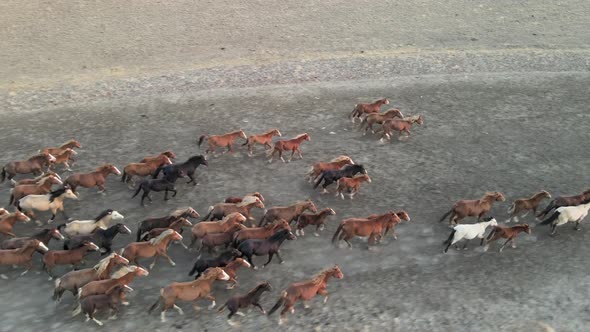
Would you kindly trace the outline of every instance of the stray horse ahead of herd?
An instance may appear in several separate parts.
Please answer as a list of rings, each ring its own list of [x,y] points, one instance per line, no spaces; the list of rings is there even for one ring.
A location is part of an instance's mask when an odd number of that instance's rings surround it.
[[[71,220],[64,211],[65,199],[78,200],[77,189],[95,187],[103,194],[106,190],[106,179],[110,174],[121,175],[121,181],[135,189],[134,197],[143,191],[141,206],[151,193],[164,191],[164,200],[177,196],[176,183],[179,178],[189,178],[188,184],[196,185],[195,172],[200,165],[209,166],[205,156],[196,155],[181,163],[172,163],[176,156],[171,150],[126,165],[122,172],[112,164],[103,164],[91,173],[72,173],[64,181],[56,171],[58,167],[68,171],[75,163],[76,149],[82,146],[77,140],[71,140],[58,147],[45,148],[26,160],[8,162],[2,169],[0,181],[8,179],[13,183],[8,205],[15,205],[14,213],[0,207],[0,232],[4,238],[0,243],[0,265],[20,265],[25,267],[24,276],[32,267],[32,259],[35,252],[42,254],[43,268],[53,280],[53,268],[58,265],[72,265],[74,269],[55,280],[53,299],[59,302],[67,290],[76,297],[77,306],[73,314],[85,313],[87,319],[103,325],[95,316],[98,310],[110,309],[114,317],[120,304],[127,305],[127,293],[133,290],[128,286],[135,277],[149,276],[148,270],[140,265],[140,260],[154,258],[148,269],[153,270],[159,257],[166,259],[171,266],[176,265],[167,252],[169,244],[179,243],[190,251],[196,246],[212,255],[208,258],[199,257],[188,275],[197,274],[194,281],[174,282],[163,288],[149,312],[161,306],[161,320],[166,321],[165,312],[172,308],[183,315],[177,301],[190,301],[197,310],[195,302],[200,299],[211,300],[211,309],[216,306],[211,287],[216,280],[227,281],[227,290],[238,286],[237,271],[243,267],[256,269],[252,256],[269,256],[265,266],[276,256],[281,264],[280,248],[282,243],[304,235],[306,226],[313,226],[315,237],[323,228],[327,218],[337,213],[331,208],[318,209],[311,200],[300,201],[288,206],[265,208],[263,195],[257,191],[241,197],[229,196],[225,201],[210,207],[206,216],[194,224],[190,220],[201,216],[191,207],[173,211],[170,215],[146,219],[139,223],[136,240],[115,252],[111,249],[113,240],[118,234],[131,234],[131,230],[123,223],[123,214],[108,208],[92,220]],[[479,238],[486,251],[491,243],[501,238],[506,239],[499,250],[510,244],[514,247],[517,235],[522,232],[531,233],[529,225],[502,226],[492,217],[485,217],[495,201],[504,202],[506,197],[501,192],[488,192],[479,200],[458,200],[440,220],[448,218],[453,228],[444,245],[444,251],[465,239],[464,250],[471,239]],[[590,208],[590,189],[579,195],[555,198],[537,215],[542,200],[552,198],[548,192],[542,191],[530,197],[515,200],[508,211],[510,217],[506,222],[524,217],[531,211],[536,218],[548,217],[540,224],[551,225],[551,235],[558,226],[574,221],[576,230]],[[248,136],[241,130],[222,135],[200,136],[197,145],[208,142],[206,153],[215,153],[216,148],[225,148],[230,153],[237,138],[243,139],[249,156],[253,156],[255,145],[263,145],[271,163],[276,155],[285,163],[283,153],[291,152],[289,162],[296,153],[302,159],[301,144],[312,139],[306,132],[291,139],[272,140],[274,136],[283,136],[277,128],[263,134]],[[355,164],[349,156],[340,156],[330,161],[314,163],[306,176],[316,189],[320,184],[325,194],[329,185],[336,183],[335,196],[344,199],[345,192],[352,200],[364,183],[370,183],[371,179],[363,165]],[[358,118],[365,136],[370,129],[375,134],[375,125],[381,125],[380,141],[392,138],[394,131],[409,137],[412,125],[424,123],[421,115],[405,116],[396,108],[381,112],[381,107],[390,103],[387,98],[368,104],[356,104],[349,117],[354,124]],[[408,213],[402,210],[342,220],[332,238],[334,244],[344,241],[352,248],[351,238],[367,237],[369,246],[378,244],[391,230],[396,240],[395,226],[403,220],[410,221]],[[279,324],[288,312],[293,313],[296,301],[303,301],[304,305],[316,295],[324,295],[324,303],[328,300],[327,282],[332,278],[343,279],[343,272],[335,265],[320,272],[310,279],[291,284],[282,292],[268,315],[282,307]],[[267,314],[259,301],[263,293],[273,291],[269,282],[262,282],[248,292],[230,297],[218,311],[229,310],[228,323],[237,324],[232,318],[239,310],[252,306]],[[51,211],[50,224],[59,210],[69,221],[54,228],[49,227],[23,238],[12,232],[15,222],[26,222],[35,217],[34,212]],[[91,267],[78,270],[86,255],[93,251],[100,251],[102,259]],[[253,208],[266,210],[256,227],[251,212]],[[48,250],[51,239],[63,241],[63,250]],[[189,247],[184,243],[182,233],[184,227],[191,227]],[[465,217],[477,217],[477,224],[456,224]],[[19,175],[32,174],[37,177],[13,180]],[[215,256],[218,247],[223,247],[222,252]],[[134,179],[142,179],[137,186]],[[295,235],[290,227],[295,224]],[[486,236],[488,226],[492,231]]]

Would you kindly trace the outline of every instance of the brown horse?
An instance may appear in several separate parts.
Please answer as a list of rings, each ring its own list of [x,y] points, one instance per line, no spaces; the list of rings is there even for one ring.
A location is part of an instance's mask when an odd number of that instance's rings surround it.
[[[136,276],[148,276],[149,272],[138,266],[130,265],[128,266],[124,266],[114,273],[111,278],[102,280],[97,280],[89,282],[80,288],[78,294],[78,298],[81,299],[93,295],[103,294],[112,287],[118,285],[129,285]],[[74,312],[80,309],[79,305],[78,307]]]
[[[125,166],[123,172],[121,179],[121,182],[129,183],[134,176],[144,177],[153,174],[155,170],[163,166],[172,164],[172,161],[165,155],[162,154],[154,158],[149,159],[146,163],[131,163]]]
[[[26,269],[21,275],[21,276],[27,273],[32,267],[32,256],[37,250],[41,250],[43,252],[47,252],[48,248],[40,240],[34,239],[26,242],[21,248],[17,249],[0,250],[0,265],[20,265],[25,267]],[[0,277],[3,279],[8,279],[3,273]]]
[[[138,162],[142,163],[146,163],[157,158],[158,158],[163,155],[169,158],[170,159],[176,159],[176,156],[172,151],[168,150],[157,155],[145,157],[140,161]]]
[[[257,135],[252,135],[248,137],[246,141],[242,146],[246,146],[247,144],[249,157],[253,156],[253,146],[257,144],[264,145],[267,150],[272,148],[271,141],[272,143],[272,137],[275,136],[281,137],[282,135],[279,130],[275,128],[263,134]]]
[[[369,104],[364,103],[356,104],[353,110],[349,116],[353,124],[356,118],[360,119],[362,115],[380,112],[381,106],[389,104],[389,100],[387,98],[383,98]]]
[[[86,321],[93,320],[98,326],[103,326],[103,323],[95,318],[95,315],[97,311],[109,308],[111,312],[109,319],[115,319],[119,309],[119,305],[126,303],[126,293],[133,291],[131,287],[124,285],[123,286],[117,285],[107,290],[104,294],[89,296],[81,300],[80,303],[81,312],[86,314]]]
[[[350,218],[342,220],[332,239],[333,244],[337,244],[340,240],[344,240],[351,249],[353,244],[349,241],[355,236],[364,237],[368,237],[368,246],[378,243],[382,236],[383,231],[389,226],[391,227],[401,221],[397,214],[392,211],[390,211],[382,215],[379,215],[373,218]]]
[[[396,211],[396,215],[400,218],[399,222],[393,222],[387,225],[385,231],[383,235],[383,237],[387,235],[390,230],[393,229],[393,233],[392,233],[395,240],[397,240],[397,234],[395,231],[395,227],[402,220],[406,221],[410,221],[411,219],[409,215],[406,211],[402,210],[398,210],[400,211]],[[368,218],[373,218],[378,216],[378,214],[374,214],[367,217]]]
[[[196,305],[196,301],[201,298],[205,298],[211,300],[212,302],[210,309],[215,308],[215,299],[211,294],[212,285],[215,280],[229,280],[229,276],[224,272],[222,268],[217,267],[207,269],[202,276],[195,280],[190,282],[174,282],[165,287],[160,290],[160,296],[156,302],[149,308],[148,313],[151,313],[158,305],[162,305],[161,318],[161,322],[166,322],[165,312],[173,307],[179,314],[183,315],[184,313],[182,309],[175,304],[176,301],[180,300],[193,302],[193,306],[196,310],[200,309]]]
[[[286,221],[282,219],[278,219],[272,223],[268,224],[263,227],[257,227],[244,229],[234,233],[233,238],[233,243],[236,248],[240,242],[247,239],[267,239],[278,231],[284,229],[291,231],[291,227],[289,225]]]
[[[77,155],[77,152],[70,148],[68,148],[59,154],[53,156],[56,158],[56,159],[53,165],[60,165],[58,164],[64,165],[65,169],[69,171],[71,171],[69,163],[70,161],[74,162],[72,164],[72,166],[75,161],[72,157],[72,156]]]
[[[49,167],[51,163],[55,162],[56,158],[52,155],[46,152],[44,152],[28,159],[23,161],[13,161],[6,164],[2,169],[0,176],[0,182],[4,181],[6,177],[10,180],[18,174],[27,174],[32,173],[36,176],[42,174],[44,171],[45,167]]]
[[[239,137],[244,138],[242,139],[247,140],[247,137],[243,130],[240,130],[222,135],[213,135],[209,136],[205,135],[200,136],[198,143],[199,148],[204,141],[204,140],[208,140],[209,146],[205,153],[215,152],[216,147],[227,147],[228,151],[226,152],[233,152],[232,146],[233,146],[235,140]]]
[[[308,178],[309,182],[313,182],[323,171],[330,170],[337,170],[341,169],[344,165],[354,164],[353,160],[349,157],[344,155],[336,158],[329,162],[320,162],[313,164],[309,171],[306,175]]]
[[[365,129],[363,135],[366,135],[369,129],[374,133],[373,124],[383,124],[387,120],[397,117],[404,119],[402,112],[398,109],[393,108],[388,110],[383,113],[373,113],[366,116],[362,121],[360,126],[361,130],[365,125]]]
[[[29,217],[20,211],[16,211],[6,215],[0,216],[0,233],[12,237],[16,237],[16,235],[12,232],[14,225],[17,221],[26,222],[30,221]]]
[[[507,212],[511,215],[507,221],[508,223],[514,219],[514,221],[518,222],[518,215],[525,211],[527,212],[523,215],[520,216],[525,218],[529,211],[533,210],[533,215],[536,216],[538,207],[544,198],[551,198],[551,196],[548,192],[543,190],[529,198],[523,198],[515,200]]]
[[[94,267],[80,270],[71,271],[56,280],[53,297],[54,301],[60,301],[65,291],[70,291],[76,297],[79,289],[91,281],[109,279],[114,268],[120,265],[128,265],[129,261],[120,255],[112,252],[110,255],[103,259],[97,264]]]
[[[72,265],[75,269],[77,265],[83,263],[84,257],[88,252],[93,251],[98,251],[99,247],[92,242],[88,241],[83,241],[80,247],[70,250],[53,250],[47,251],[44,255],[42,260],[44,268],[50,277],[49,280],[53,280],[52,269],[57,265]]]
[[[62,145],[58,147],[46,147],[39,151],[41,153],[46,152],[52,155],[56,156],[60,154],[66,150],[67,149],[81,148],[81,144],[76,140],[73,139],[66,142]]]
[[[359,190],[362,183],[365,182],[371,183],[371,178],[366,174],[360,174],[353,177],[344,177],[340,178],[337,182],[336,197],[340,196],[344,200],[344,191],[348,192],[351,200],[352,200],[354,195],[358,193]]]
[[[489,248],[489,244],[501,238],[507,239],[505,243],[501,247],[499,250],[500,253],[508,243],[512,243],[512,248],[516,248],[515,239],[518,234],[522,232],[525,232],[530,235],[531,234],[531,230],[528,224],[524,224],[520,225],[516,225],[511,227],[499,226],[494,226],[492,231],[486,239],[486,245],[484,250],[487,250]],[[482,238],[482,245],[484,241]]]
[[[114,165],[110,164],[104,164],[96,169],[94,172],[84,173],[75,173],[71,175],[65,180],[65,184],[70,186],[70,187],[75,193],[78,186],[88,188],[96,186],[99,188],[99,193],[105,192],[106,188],[105,189],[106,177],[110,174],[121,175],[121,173]]]
[[[53,176],[61,180],[62,180],[60,176],[56,173],[50,170],[46,172],[41,175],[34,178],[28,178],[17,180],[19,181],[12,180],[11,186],[14,187],[18,185],[32,184],[36,184],[41,180],[47,177],[52,176]]]
[[[51,192],[51,187],[56,184],[60,185],[63,184],[61,180],[54,176],[49,176],[41,179],[38,183],[34,184],[29,184],[17,185],[10,190],[11,196],[10,194],[9,204],[13,204],[16,205],[16,202],[22,198],[28,195],[35,195],[46,194]]]
[[[39,240],[44,243],[47,247],[51,239],[61,240],[65,239],[61,233],[55,228],[50,229],[42,229],[35,234],[29,237],[12,238],[4,240],[0,244],[0,249],[16,249],[20,248],[28,241],[34,239]]]
[[[157,237],[165,231],[169,229],[173,229],[180,234],[182,227],[191,227],[194,225],[187,219],[181,217],[171,223],[170,226],[161,228],[155,228],[145,233],[141,234],[141,241],[147,241]],[[180,243],[186,248],[186,247],[181,241]]]
[[[278,219],[283,219],[289,223],[298,218],[298,216],[306,210],[310,210],[314,213],[317,213],[317,209],[314,203],[309,199],[305,201],[299,201],[292,205],[284,207],[285,206],[273,207],[267,210],[265,214],[260,221],[258,226],[260,227],[272,222]]]
[[[196,218],[200,217],[199,213],[191,207],[178,209],[170,213],[171,214],[163,217],[148,218],[144,220],[139,223],[136,242],[140,242],[141,238],[141,235],[147,232],[154,228],[168,228],[172,223],[180,218]]]
[[[261,193],[257,192],[253,192],[253,193],[246,194],[243,198],[233,196],[227,197],[224,201],[224,203],[240,203],[244,201],[245,200],[252,199],[249,197],[254,197],[258,198],[261,202],[264,202],[264,198]]]
[[[269,163],[272,163],[274,156],[278,151],[279,157],[284,163],[285,161],[283,157],[283,152],[288,151],[292,152],[289,158],[289,162],[291,161],[296,151],[299,155],[299,159],[303,158],[300,150],[300,146],[303,141],[310,141],[310,137],[308,133],[304,133],[299,135],[294,138],[286,140],[280,140],[274,143],[274,148],[266,155],[271,158],[269,159]]]
[[[146,258],[155,257],[154,261],[150,264],[149,268],[153,269],[158,258],[158,257],[162,256],[166,258],[172,266],[176,265],[167,253],[167,248],[170,241],[181,241],[183,237],[179,233],[169,228],[157,237],[145,242],[133,242],[128,244],[122,251],[121,255],[138,266],[138,258]]]
[[[201,247],[199,250],[207,249],[209,253],[213,253],[213,250],[218,246],[224,246],[227,248],[232,242],[235,233],[248,228],[241,224],[235,224],[225,232],[221,233],[211,233],[204,236],[201,240]]]
[[[247,220],[255,220],[251,215],[251,209],[255,207],[257,208],[264,209],[265,207],[261,200],[253,196],[249,196],[243,201],[239,203],[219,203],[211,207],[210,205],[208,214],[201,221],[212,220],[221,220],[226,216],[232,213],[240,213],[246,216]]]
[[[298,217],[296,225],[296,230],[295,234],[298,236],[303,236],[304,234],[303,229],[309,225],[316,226],[314,234],[315,236],[319,236],[318,231],[322,231],[324,228],[324,224],[327,217],[331,215],[336,215],[336,212],[330,208],[326,208],[315,214],[311,214],[303,213]]]
[[[545,216],[554,209],[564,206],[576,206],[582,204],[590,199],[590,189],[583,192],[582,194],[573,196],[563,196],[557,197],[550,202],[547,207],[536,217],[541,218]]]
[[[297,301],[303,301],[305,308],[309,308],[307,302],[317,295],[325,296],[323,302],[326,303],[328,299],[327,283],[330,278],[342,279],[344,276],[338,265],[332,267],[321,272],[311,279],[304,281],[291,284],[281,293],[281,296],[274,306],[270,310],[268,313],[269,317],[271,315],[283,305],[283,308],[280,314],[279,325],[282,325],[284,317],[287,312],[294,313],[294,306]]]
[[[222,267],[223,271],[229,276],[228,284],[226,288],[227,289],[232,289],[236,286],[238,285],[237,278],[237,271],[238,269],[243,267],[247,268],[251,268],[252,266],[247,261],[242,258],[237,257],[234,261],[233,261],[228,264],[224,267]]]
[[[415,123],[419,125],[423,125],[423,119],[421,115],[411,118],[401,119],[391,119],[384,121],[382,126],[383,132],[382,137],[381,135],[380,141],[383,142],[385,137],[390,141],[392,134],[393,131],[398,131],[401,138],[402,131],[406,133],[408,138],[410,135],[410,130],[413,124]]]
[[[246,220],[245,216],[237,212],[230,214],[224,218],[221,222],[213,221],[215,222],[202,222],[195,224],[191,230],[192,236],[190,247],[193,247],[198,239],[202,239],[205,235],[213,233],[222,233],[226,232],[236,224],[243,224]]]
[[[445,213],[439,221],[442,222],[446,217],[450,215],[449,222],[451,225],[455,225],[463,218],[471,216],[478,216],[478,222],[480,222],[482,217],[490,211],[494,201],[505,201],[505,197],[502,193],[495,191],[497,192],[487,192],[480,200],[461,200],[454,203],[452,209]]]

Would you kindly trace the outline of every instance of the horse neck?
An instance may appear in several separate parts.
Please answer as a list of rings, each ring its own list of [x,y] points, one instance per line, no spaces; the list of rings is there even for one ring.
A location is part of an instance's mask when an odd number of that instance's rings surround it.
[[[213,283],[216,279],[215,277],[209,277],[211,278],[202,279],[198,279],[194,281],[194,283],[200,286],[205,286],[209,288],[211,288]]]
[[[117,279],[115,279],[118,284],[121,285],[126,285],[130,283],[135,277],[136,276],[136,272],[134,271],[130,272],[129,272],[123,276]]]
[[[492,205],[493,201],[494,203],[495,197],[493,196],[485,196],[480,199],[480,204],[487,204]]]
[[[102,231],[103,236],[111,239],[115,237],[119,232],[118,226],[112,226],[114,227],[110,227],[105,230]],[[101,230],[97,230],[98,233]]]
[[[539,193],[538,193],[533,196],[530,200],[530,201],[537,202],[541,200],[545,197],[545,193],[541,193],[543,192]]]
[[[28,256],[31,257],[36,250],[36,246],[28,246],[30,247],[23,248],[20,254],[24,256]]]
[[[272,236],[270,239],[269,237],[269,242],[275,243],[279,245],[279,246],[286,240],[287,236],[285,235],[283,236],[277,237],[273,239]]]
[[[96,172],[96,173],[100,174],[104,177],[106,178],[110,172],[110,169],[108,168],[102,168],[102,169]]]
[[[492,220],[485,222],[481,222],[480,224],[485,230],[492,222]]]
[[[162,248],[166,248],[171,240],[173,238],[170,236],[168,236],[166,237],[159,242],[161,243],[156,244],[157,247]]]
[[[246,296],[248,299],[252,299],[260,296],[265,290],[262,286],[258,286],[260,287],[257,287],[253,290],[249,292]]]
[[[103,278],[108,278],[111,274],[116,264],[114,260],[115,259],[111,259],[104,270],[98,277],[102,279]]]
[[[13,216],[8,216],[0,220],[1,221],[7,223],[11,225],[13,225],[15,224],[17,219],[16,215],[11,215]]]
[[[39,185],[38,186],[39,189],[50,190],[53,184],[49,178],[47,178],[44,182]]]
[[[300,143],[305,140],[305,136],[301,136],[301,137],[294,138],[293,141],[297,143]]]
[[[33,238],[38,240],[44,243],[45,244],[47,244],[53,236],[54,235],[50,232],[42,232],[44,233],[40,233],[32,237]]]

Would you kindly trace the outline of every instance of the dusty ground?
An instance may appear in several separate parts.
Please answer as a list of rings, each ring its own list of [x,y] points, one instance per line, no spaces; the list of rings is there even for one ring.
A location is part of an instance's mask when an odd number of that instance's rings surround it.
[[[570,226],[560,228],[557,237],[549,238],[547,228],[536,227],[532,236],[521,236],[518,248],[484,253],[472,246],[470,251],[441,254],[441,244],[450,230],[437,221],[456,199],[480,197],[486,190],[501,190],[511,200],[545,188],[555,195],[577,193],[587,188],[589,163],[587,98],[590,76],[586,73],[530,74],[496,74],[407,77],[389,81],[328,83],[253,89],[211,91],[179,98],[164,95],[83,105],[46,112],[6,113],[3,117],[2,143],[3,161],[22,158],[44,145],[54,145],[75,136],[84,144],[75,171],[87,171],[108,160],[120,167],[145,155],[172,148],[182,160],[199,152],[195,142],[199,134],[218,134],[240,127],[250,134],[278,126],[286,137],[307,131],[313,139],[303,145],[304,161],[268,164],[261,154],[249,159],[243,152],[212,158],[208,169],[199,169],[198,187],[181,185],[177,198],[163,203],[161,194],[154,194],[154,203],[142,209],[132,193],[114,177],[109,179],[107,196],[96,194],[95,190],[81,190],[81,202],[67,202],[68,213],[77,218],[89,218],[106,208],[114,208],[126,216],[125,222],[133,228],[144,217],[163,215],[177,207],[190,205],[203,214],[209,206],[228,196],[259,190],[265,195],[268,206],[284,205],[300,199],[312,198],[320,208],[333,207],[338,214],[320,237],[306,236],[284,246],[285,265],[274,262],[264,271],[240,271],[241,286],[233,292],[244,292],[262,279],[270,281],[275,290],[263,298],[263,306],[269,308],[287,284],[307,277],[330,264],[340,263],[346,278],[328,284],[332,294],[326,306],[314,300],[311,311],[298,307],[285,329],[296,331],[374,330],[382,328],[400,331],[543,331],[545,323],[559,331],[589,331],[588,309],[588,228],[576,233]],[[148,316],[145,311],[157,297],[159,288],[174,280],[188,280],[187,273],[196,256],[175,246],[170,253],[178,264],[174,269],[162,262],[149,277],[134,281],[135,293],[117,321],[107,321],[109,329],[127,331],[149,328],[156,331],[229,330],[223,315],[205,311],[195,315],[186,303],[186,316],[169,313],[170,323],[161,325],[157,315]],[[69,318],[74,299],[68,295],[57,307],[50,299],[53,285],[44,274],[32,273],[18,280],[2,281],[0,288],[5,303],[0,311],[1,331],[54,329],[72,331],[95,326],[84,324],[81,317]],[[390,97],[393,104],[409,114],[424,114],[426,125],[414,129],[410,140],[380,145],[374,137],[361,137],[345,118],[354,103],[382,96]],[[346,153],[367,167],[373,180],[353,202],[315,193],[302,177],[312,162],[331,158]],[[402,208],[408,211],[413,220],[398,227],[399,241],[388,239],[372,253],[364,249],[364,241],[355,241],[353,250],[333,248],[328,241],[341,218]],[[254,311],[241,320],[245,330],[275,330],[277,316],[269,320]],[[495,206],[493,213],[500,221],[505,219],[509,202]],[[231,294],[219,286],[214,291],[220,304]],[[31,234],[34,225],[17,225],[17,234]],[[2,184],[0,198],[8,201],[8,187]],[[118,248],[131,239],[120,236],[116,242]],[[13,277],[18,273],[4,266],[1,271]]]

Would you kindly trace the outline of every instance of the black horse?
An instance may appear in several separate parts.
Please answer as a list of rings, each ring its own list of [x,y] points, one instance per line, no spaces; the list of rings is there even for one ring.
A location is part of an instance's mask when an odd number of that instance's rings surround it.
[[[198,258],[193,267],[189,273],[189,277],[196,273],[195,280],[200,276],[202,272],[211,267],[224,267],[238,257],[240,257],[243,255],[237,250],[232,248],[222,253],[217,257],[206,259]]]
[[[147,197],[151,203],[152,199],[149,195],[150,191],[157,191],[155,192],[165,191],[164,201],[168,201],[168,191],[174,192],[172,197],[176,197],[177,191],[175,187],[175,183],[179,177],[184,177],[185,173],[180,169],[176,168],[171,170],[170,173],[164,175],[163,179],[147,179],[142,181],[134,195],[131,197],[133,198],[137,196],[142,189],[143,193],[141,200],[141,205],[144,206],[144,199]]]
[[[246,257],[246,260],[251,264],[254,269],[257,269],[252,260],[252,255],[259,256],[268,255],[269,257],[267,262],[263,266],[267,266],[271,261],[273,257],[276,254],[281,264],[283,263],[283,259],[280,257],[279,252],[280,247],[284,240],[295,240],[296,236],[287,229],[284,229],[277,232],[267,239],[248,239],[243,241],[238,245],[237,249],[242,253],[242,257]]]
[[[64,238],[59,231],[55,227],[50,229],[43,229],[37,233],[30,237],[11,238],[5,240],[0,243],[0,249],[6,250],[7,249],[16,249],[20,248],[29,240],[34,239],[38,240],[42,242],[47,246],[51,239],[64,240]],[[41,253],[45,253],[39,249],[37,251]]]
[[[233,315],[237,313],[239,309],[245,309],[251,305],[255,306],[260,310],[262,314],[266,314],[266,312],[260,304],[260,298],[264,292],[269,291],[269,293],[272,289],[271,285],[267,281],[260,283],[254,288],[244,295],[237,295],[233,296],[226,301],[218,310],[218,312],[222,312],[226,307],[230,312],[227,317],[229,321]]]
[[[180,170],[187,176],[191,179],[186,183],[188,184],[193,183],[193,186],[197,184],[195,180],[194,176],[196,169],[199,165],[203,165],[208,167],[208,163],[205,157],[201,155],[197,155],[189,158],[186,162],[168,165],[157,168],[154,174],[153,178],[156,179],[161,170],[165,176],[172,173],[176,170]]]
[[[100,248],[104,248],[106,251],[101,254],[101,256],[107,255],[112,252],[111,245],[112,247],[112,242],[116,235],[120,233],[123,234],[131,234],[130,229],[122,223],[118,223],[106,229],[96,228],[94,232],[88,235],[81,235],[75,236],[65,241],[63,247],[64,250],[69,250],[78,248],[82,246],[85,241],[89,241],[94,243]]]
[[[353,164],[351,165],[345,165],[342,169],[338,170],[327,170],[322,172],[319,178],[314,185],[314,189],[318,187],[323,181],[323,185],[322,185],[324,192],[327,192],[326,187],[344,177],[352,177],[358,173],[367,174],[367,172],[363,165],[357,164]]]
[[[176,213],[178,210],[172,214],[167,216],[162,217],[158,217],[146,219],[140,222],[137,233],[137,242],[141,242],[141,235],[145,233],[150,231],[155,228],[165,228],[169,227],[172,223],[181,218],[198,218],[199,214],[192,208],[191,207],[184,209],[181,213]],[[182,234],[182,228],[180,232]]]

